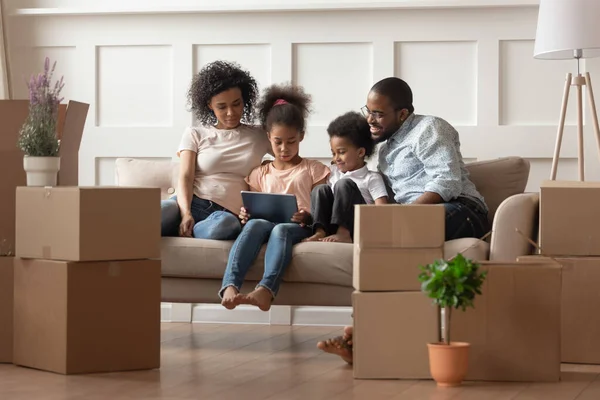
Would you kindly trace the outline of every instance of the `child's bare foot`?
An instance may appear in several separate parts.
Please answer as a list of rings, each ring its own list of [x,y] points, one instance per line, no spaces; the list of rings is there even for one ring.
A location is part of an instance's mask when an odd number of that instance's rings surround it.
[[[232,286],[230,286],[225,289],[223,296],[221,304],[226,308],[230,310],[234,309],[239,303],[237,300],[238,296],[238,292],[236,288]]]
[[[319,241],[324,238],[326,237],[326,232],[322,229],[317,229],[315,233],[311,236],[303,240],[303,242],[315,241]]]
[[[353,362],[352,343],[352,327],[346,327],[344,330],[344,336],[341,336],[329,339],[325,341],[318,342],[317,347],[325,352],[336,355],[340,356],[343,360],[350,364],[354,363]]]
[[[270,311],[271,305],[273,298],[270,291],[263,287],[259,287],[250,293],[244,296],[239,296],[239,300],[240,304],[248,304],[256,306],[263,311]]]
[[[345,228],[342,227],[338,227],[336,234],[328,236],[322,239],[323,242],[334,242],[349,243],[353,243],[351,235],[349,230]]]

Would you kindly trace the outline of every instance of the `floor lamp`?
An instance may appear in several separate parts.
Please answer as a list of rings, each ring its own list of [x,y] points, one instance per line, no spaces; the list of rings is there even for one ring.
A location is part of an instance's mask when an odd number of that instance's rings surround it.
[[[600,57],[600,0],[540,0],[534,55],[535,59],[554,60],[576,59],[577,63],[577,76],[567,73],[564,89],[560,116],[551,171],[551,180],[555,180],[562,141],[570,87],[575,86],[577,93],[577,119],[579,180],[584,182],[583,119],[583,110],[582,97],[583,87],[586,87],[599,154],[600,154],[600,131],[590,76],[587,72],[582,75],[580,71],[580,59],[586,58]]]

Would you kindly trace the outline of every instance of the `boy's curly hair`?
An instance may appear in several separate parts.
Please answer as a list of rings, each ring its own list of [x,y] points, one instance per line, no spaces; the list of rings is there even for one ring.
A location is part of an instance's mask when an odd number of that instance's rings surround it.
[[[216,117],[208,105],[213,97],[222,92],[236,87],[240,89],[244,103],[244,108],[242,116],[242,121],[246,123],[253,123],[255,118],[255,106],[259,93],[257,83],[250,73],[244,70],[236,62],[220,61],[215,61],[204,66],[199,73],[194,76],[189,90],[187,95],[189,104],[197,119],[201,124],[208,125],[214,125],[217,121]]]
[[[265,90],[258,106],[259,119],[263,129],[269,132],[274,124],[279,124],[295,128],[300,132],[305,132],[305,120],[310,112],[311,96],[305,93],[303,87],[289,84],[284,85],[272,85]],[[274,105],[279,100],[283,100],[282,104]]]
[[[365,157],[370,157],[373,153],[375,145],[371,136],[369,123],[367,121],[359,112],[348,112],[335,118],[328,126],[327,131],[330,137],[342,137],[347,139],[356,147],[365,149]]]

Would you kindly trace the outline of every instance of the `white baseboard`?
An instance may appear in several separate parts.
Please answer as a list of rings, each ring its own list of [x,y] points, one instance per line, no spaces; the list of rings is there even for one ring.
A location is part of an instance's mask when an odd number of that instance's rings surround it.
[[[344,326],[352,324],[352,307],[303,307],[275,306],[268,312],[264,312],[252,306],[240,306],[233,310],[228,310],[217,304],[161,303],[161,322],[181,322],[235,324],[295,325],[328,326]]]
[[[253,306],[240,306],[233,310],[228,310],[217,304],[193,304],[161,303],[161,322],[181,322],[235,324],[295,325],[338,326],[352,325],[352,307],[304,307],[274,306],[270,312],[263,312]]]
[[[161,303],[161,322],[191,322],[192,312],[192,305],[185,303]]]

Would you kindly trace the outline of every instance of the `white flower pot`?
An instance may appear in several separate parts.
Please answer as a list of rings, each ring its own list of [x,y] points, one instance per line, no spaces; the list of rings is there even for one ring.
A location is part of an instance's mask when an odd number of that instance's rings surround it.
[[[36,157],[24,156],[24,168],[27,178],[27,186],[57,186],[57,177],[60,166],[60,157]]]

